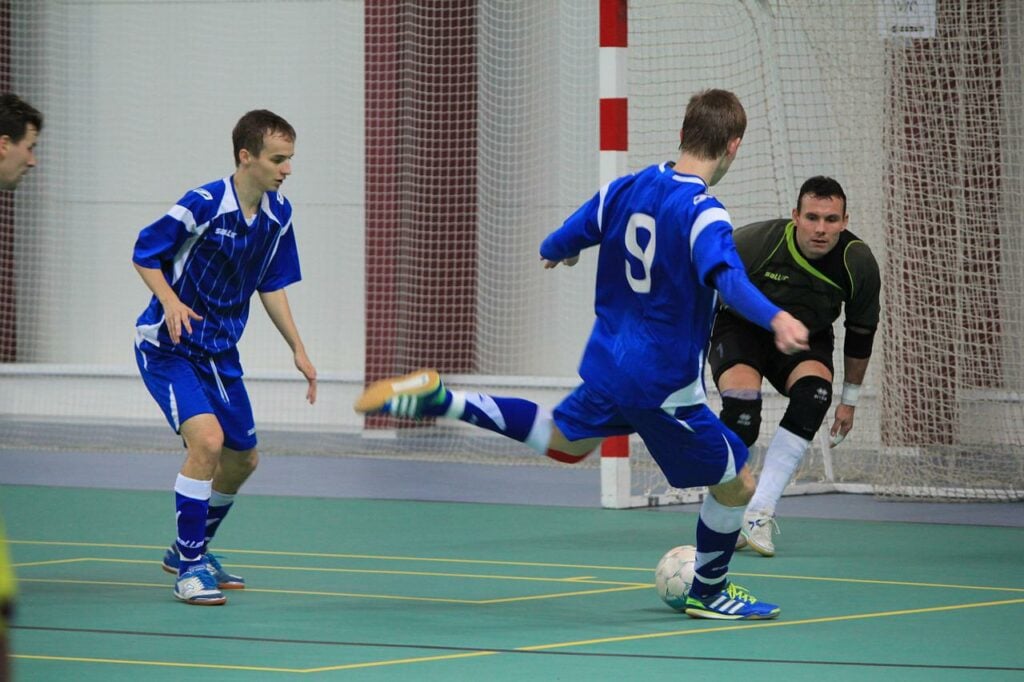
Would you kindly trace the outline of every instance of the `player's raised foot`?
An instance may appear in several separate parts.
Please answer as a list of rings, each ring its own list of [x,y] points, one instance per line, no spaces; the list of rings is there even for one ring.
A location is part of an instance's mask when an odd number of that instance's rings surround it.
[[[222,605],[226,603],[226,598],[218,588],[215,577],[209,570],[205,563],[199,563],[188,568],[185,572],[178,576],[173,593],[176,598],[188,604],[195,605]]]
[[[217,556],[211,553],[206,553],[203,558],[208,569],[215,577],[217,581],[217,587],[222,590],[233,589],[244,589],[246,581],[243,577],[231,574],[224,569]],[[165,553],[162,563],[163,570],[169,573],[178,574],[180,560],[176,547],[172,546]]]
[[[747,511],[744,515],[743,525],[741,529],[741,536],[746,540],[745,544],[764,557],[772,557],[776,554],[772,534],[780,532],[774,514],[757,511]],[[736,547],[739,548],[739,540]]]
[[[436,416],[440,414],[440,409],[444,404],[447,392],[436,370],[430,369],[421,369],[406,375],[387,378],[375,382],[365,389],[354,404],[355,412],[366,414],[388,414],[401,417],[416,418],[424,416]]]
[[[780,612],[779,606],[758,600],[744,588],[734,583],[728,582],[724,589],[707,597],[688,596],[685,605],[685,613],[694,618],[733,620],[747,619],[751,620],[776,618]]]

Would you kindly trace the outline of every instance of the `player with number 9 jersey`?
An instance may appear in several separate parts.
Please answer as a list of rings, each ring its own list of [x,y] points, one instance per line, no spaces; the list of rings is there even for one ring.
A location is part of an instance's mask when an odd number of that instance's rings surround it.
[[[717,299],[712,276],[724,269],[744,269],[732,239],[732,226],[728,213],[699,176],[676,172],[672,163],[663,163],[611,182],[565,221],[562,227],[544,241],[539,252],[545,259],[558,261],[600,243],[595,299],[596,320],[580,365],[580,376],[592,387],[614,398],[619,405],[634,407],[674,407],[706,403],[702,369]],[[761,300],[754,306],[756,323],[770,330],[770,319],[779,309]]]
[[[703,385],[703,363],[718,295],[744,317],[772,331],[778,350],[789,353],[806,348],[807,329],[794,317],[773,304],[750,283],[732,239],[732,226],[727,211],[707,190],[726,174],[738,151],[746,125],[746,113],[735,94],[722,90],[705,90],[690,98],[683,121],[679,158],[612,181],[578,209],[540,245],[540,257],[545,268],[576,264],[583,250],[599,245],[595,297],[596,320],[579,367],[583,382],[550,412],[528,399],[446,389],[437,370],[426,368],[407,375],[382,379],[369,385],[353,406],[358,413],[457,419],[512,438],[559,462],[580,462],[606,438],[637,433],[671,485],[678,487],[708,486],[697,525],[694,576],[684,611],[693,618],[766,619],[778,617],[779,607],[759,600],[726,578],[745,506],[755,485],[746,463],[749,450],[708,408]]]

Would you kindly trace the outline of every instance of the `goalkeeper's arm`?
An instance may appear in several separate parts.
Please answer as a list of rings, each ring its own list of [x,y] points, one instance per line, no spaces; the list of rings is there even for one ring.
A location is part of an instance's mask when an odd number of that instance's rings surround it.
[[[852,326],[848,326],[844,350],[844,368],[843,387],[839,403],[836,408],[835,419],[830,431],[832,448],[841,443],[853,427],[855,411],[859,398],[860,388],[864,380],[870,359],[874,330]]]

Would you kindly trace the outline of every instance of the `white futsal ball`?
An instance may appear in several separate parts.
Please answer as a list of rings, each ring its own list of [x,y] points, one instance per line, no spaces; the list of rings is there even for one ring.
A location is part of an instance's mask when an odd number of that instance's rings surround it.
[[[686,599],[692,584],[694,576],[696,548],[691,545],[683,545],[671,549],[661,558],[656,568],[656,587],[659,595],[666,604],[677,611],[684,611]]]

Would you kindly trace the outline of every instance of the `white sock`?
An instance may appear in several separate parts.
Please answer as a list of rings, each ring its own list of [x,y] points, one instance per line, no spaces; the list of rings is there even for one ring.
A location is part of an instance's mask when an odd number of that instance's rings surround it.
[[[764,465],[760,474],[755,494],[747,506],[747,510],[773,514],[777,503],[803,458],[811,442],[779,426],[766,452]]]
[[[545,454],[548,449],[554,425],[553,419],[550,410],[539,408],[528,436],[524,443],[540,454]]]
[[[208,502],[212,493],[212,480],[200,480],[187,477],[179,473],[176,479],[174,489],[175,492],[184,496],[201,501]]]

